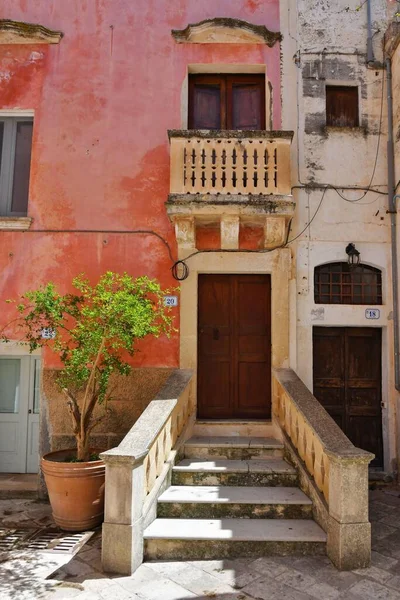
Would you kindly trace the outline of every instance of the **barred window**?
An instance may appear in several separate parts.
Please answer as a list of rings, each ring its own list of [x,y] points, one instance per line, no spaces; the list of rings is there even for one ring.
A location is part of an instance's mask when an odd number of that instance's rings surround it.
[[[373,267],[361,264],[355,266],[351,266],[346,262],[337,262],[323,265],[315,268],[314,275],[314,299],[316,304],[365,304],[378,305],[382,304],[382,278],[381,271]]]

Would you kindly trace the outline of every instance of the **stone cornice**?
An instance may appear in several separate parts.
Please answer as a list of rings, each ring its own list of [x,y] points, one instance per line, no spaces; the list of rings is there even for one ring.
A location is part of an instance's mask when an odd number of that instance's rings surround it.
[[[63,33],[59,31],[53,31],[39,24],[34,24],[4,19],[0,19],[0,44],[58,44],[63,36]]]
[[[30,217],[12,217],[0,216],[0,230],[12,231],[21,230],[28,230],[30,227],[33,219]]]
[[[172,35],[178,43],[215,43],[266,44],[270,47],[274,46],[276,42],[281,40],[281,34],[278,32],[272,32],[263,25],[256,25],[242,20],[230,18],[215,18],[201,21],[197,23],[188,25],[185,29],[179,30],[172,30]]]
[[[279,130],[198,130],[188,130],[168,130],[168,135],[169,139],[174,138],[200,138],[205,139],[209,138],[214,139],[224,139],[228,138],[241,139],[285,139],[292,140],[294,133],[293,131]]]

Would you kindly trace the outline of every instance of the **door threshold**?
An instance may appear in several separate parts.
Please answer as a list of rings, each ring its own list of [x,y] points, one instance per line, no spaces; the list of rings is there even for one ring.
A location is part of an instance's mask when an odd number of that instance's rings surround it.
[[[0,473],[0,499],[14,499],[37,498],[38,494],[38,474],[22,474]]]

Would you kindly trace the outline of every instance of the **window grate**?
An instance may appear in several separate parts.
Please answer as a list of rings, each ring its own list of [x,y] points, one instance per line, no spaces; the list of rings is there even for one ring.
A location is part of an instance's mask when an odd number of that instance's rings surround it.
[[[359,265],[350,267],[346,262],[338,262],[319,266],[315,269],[314,276],[314,299],[316,304],[341,304],[382,305],[382,276],[380,270],[366,265]]]

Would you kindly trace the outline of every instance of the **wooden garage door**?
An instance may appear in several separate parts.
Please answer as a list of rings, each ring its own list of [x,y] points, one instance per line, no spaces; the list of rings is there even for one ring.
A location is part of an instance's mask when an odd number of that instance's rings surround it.
[[[220,419],[237,418],[271,418],[271,311],[270,304],[271,294],[270,275],[199,275],[198,306],[198,414],[199,418],[216,418]]]
[[[383,467],[381,399],[381,330],[373,328],[335,328],[313,327],[313,365],[314,395],[339,425],[355,446],[373,452],[376,457],[370,466]]]

